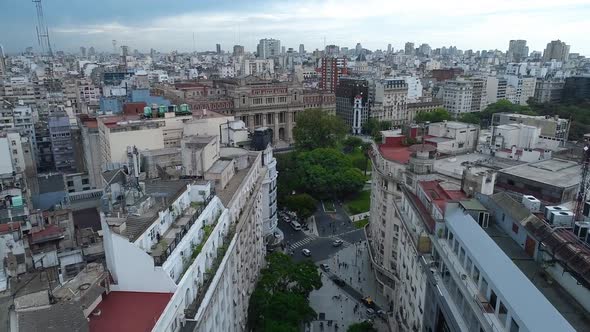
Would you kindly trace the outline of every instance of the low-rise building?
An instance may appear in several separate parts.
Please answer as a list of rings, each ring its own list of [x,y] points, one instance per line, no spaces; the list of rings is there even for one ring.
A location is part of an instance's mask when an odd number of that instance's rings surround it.
[[[439,153],[450,154],[458,154],[475,151],[478,143],[479,135],[479,126],[477,125],[459,122],[449,121],[434,123],[428,125],[428,134],[424,138],[424,142],[435,146]]]

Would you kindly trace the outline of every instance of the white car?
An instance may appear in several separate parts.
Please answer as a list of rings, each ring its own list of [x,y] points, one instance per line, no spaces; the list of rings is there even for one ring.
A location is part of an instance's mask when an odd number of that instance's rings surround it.
[[[302,249],[302,254],[307,257],[310,257],[311,255],[311,251],[308,249]]]

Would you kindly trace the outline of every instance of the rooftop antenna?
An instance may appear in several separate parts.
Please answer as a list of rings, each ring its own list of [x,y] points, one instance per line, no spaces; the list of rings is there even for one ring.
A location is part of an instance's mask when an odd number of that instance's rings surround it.
[[[53,54],[49,37],[47,25],[46,25],[43,12],[41,0],[32,0],[33,3],[35,3],[37,15],[37,25],[36,29],[38,41],[42,51],[42,53],[48,55],[49,57],[53,57]]]
[[[196,52],[196,45],[195,36],[195,32],[192,33],[193,45],[193,52]]]

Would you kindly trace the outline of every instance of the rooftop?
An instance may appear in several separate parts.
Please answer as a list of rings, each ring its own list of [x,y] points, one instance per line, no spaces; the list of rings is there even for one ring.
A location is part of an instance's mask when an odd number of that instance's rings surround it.
[[[437,205],[441,211],[445,212],[445,207],[447,202],[451,201],[455,201],[459,200],[466,199],[466,195],[461,191],[460,187],[453,183],[434,180],[432,181],[423,181],[419,182],[420,187],[424,190],[425,194],[431,199],[432,203]]]
[[[482,272],[491,279],[490,282],[498,292],[500,299],[510,307],[525,325],[520,327],[530,331],[573,331],[572,327],[544,296],[538,289],[534,287],[524,274],[516,267],[512,261],[471,217],[465,214],[459,209],[454,209],[445,217],[445,221],[471,257],[479,266]]]
[[[408,163],[412,152],[410,151],[408,146],[403,145],[404,136],[401,135],[397,136],[385,137],[385,143],[378,145],[379,152],[385,159],[399,163],[404,164]]]
[[[558,159],[552,159],[510,167],[499,171],[501,173],[541,183],[560,188],[567,188],[579,185],[580,179],[580,172],[581,166],[576,162]]]
[[[587,312],[556,282],[549,283],[543,276],[546,274],[540,265],[523,251],[521,247],[500,228],[493,224],[484,230],[496,244],[546,298],[565,318],[577,331],[582,331],[587,330],[590,325],[590,319]]]
[[[100,311],[100,315],[91,315],[89,321],[89,330],[100,332],[104,331],[139,332],[151,331],[153,327],[168,303],[173,294],[169,293],[122,292],[115,291],[108,294],[97,307],[95,311]]]

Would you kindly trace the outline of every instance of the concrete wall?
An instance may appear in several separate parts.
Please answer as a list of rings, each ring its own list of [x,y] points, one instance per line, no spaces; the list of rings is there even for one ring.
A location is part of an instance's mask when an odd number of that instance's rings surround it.
[[[571,296],[575,298],[578,302],[587,312],[590,311],[590,290],[581,285],[572,277],[570,273],[566,272],[561,265],[556,263],[553,266],[549,266],[546,270]],[[545,257],[547,260],[551,259],[551,257]]]
[[[109,142],[108,142],[110,149],[110,162],[126,163],[128,159],[127,156],[127,146],[136,146],[138,150],[151,149],[159,149],[164,148],[164,138],[162,128],[158,128],[139,130],[116,132],[111,132],[109,136]]]
[[[107,265],[111,273],[116,284],[111,286],[112,291],[160,292],[171,293],[175,292],[176,286],[173,280],[163,268],[154,266],[154,262],[151,256],[122,236],[111,231],[103,217],[101,221]]]

